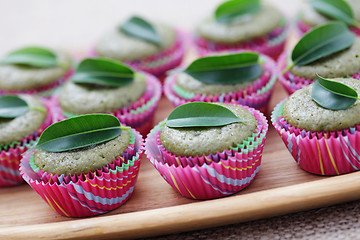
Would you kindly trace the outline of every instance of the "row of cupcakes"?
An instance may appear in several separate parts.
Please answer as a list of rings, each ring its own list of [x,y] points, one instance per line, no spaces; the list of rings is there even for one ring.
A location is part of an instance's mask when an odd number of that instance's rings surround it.
[[[134,188],[139,166],[139,160],[144,146],[139,133],[121,125],[118,119],[111,115],[80,115],[55,123],[46,129],[35,146],[37,150],[25,154],[21,161],[20,173],[34,190],[56,211],[64,216],[79,217],[98,215],[113,210],[129,199]],[[152,129],[145,142],[145,154],[164,179],[178,192],[183,196],[194,199],[209,199],[231,195],[243,189],[253,181],[260,169],[262,154],[268,128],[267,120],[258,110],[237,104],[193,102],[179,106],[162,122]],[[275,107],[272,117],[272,123],[300,167],[309,172],[324,175],[338,175],[358,170],[360,166],[359,137],[359,117],[358,119],[360,85],[359,81],[351,78],[327,79],[318,76],[317,82],[297,91],[288,99],[281,102]]]
[[[78,65],[77,69],[71,80],[66,85],[60,95],[59,99],[52,99],[49,104],[51,105],[49,113],[53,122],[81,114],[99,112],[108,112],[119,118],[122,123],[136,128],[145,136],[153,125],[152,118],[161,95],[161,88],[159,82],[150,75],[134,71],[130,68],[120,63],[104,59],[86,59]],[[217,102],[231,102],[261,109],[267,106],[275,80],[274,63],[270,58],[249,52],[245,52],[236,54],[213,56],[198,59],[182,72],[174,72],[165,83],[165,93],[175,106],[194,101]],[[302,60],[300,68],[307,68],[309,73],[313,75],[319,68],[311,69],[312,64],[318,66],[331,60],[339,61],[339,56],[344,54],[355,63],[350,66],[357,73],[345,74],[357,76],[359,65],[356,61],[358,55],[356,51],[350,51],[358,39],[349,31],[345,25],[339,22],[333,22],[316,28],[304,36],[295,48],[292,54],[292,61],[298,63],[296,59],[300,56]],[[12,150],[12,146],[19,146],[23,147],[26,143],[27,137],[34,132],[28,132],[20,136],[12,133],[11,121],[5,116],[2,120],[2,132],[12,137],[17,135],[16,139],[3,138],[1,145],[1,155],[8,155]],[[9,172],[19,178],[15,160],[13,166],[2,171]],[[344,77],[345,68],[334,65],[334,69],[340,70],[340,75],[330,76],[331,77]],[[284,69],[291,71],[298,67],[295,63]],[[329,77],[328,71],[318,72],[324,77]],[[203,91],[210,91],[210,93],[197,93],[197,89]],[[19,152],[15,158],[18,164],[20,157]],[[319,44],[324,49],[317,53]],[[7,158],[3,158],[3,164],[5,167]],[[32,131],[36,130],[41,126],[36,126]],[[284,75],[291,75],[286,70]],[[303,85],[310,84],[311,79]],[[192,85],[192,88],[185,88]],[[326,41],[327,45],[322,44]]]

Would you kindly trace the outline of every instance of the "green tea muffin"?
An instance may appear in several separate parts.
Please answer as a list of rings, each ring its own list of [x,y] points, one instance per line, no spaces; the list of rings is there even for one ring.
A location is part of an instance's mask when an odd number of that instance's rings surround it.
[[[130,136],[129,131],[122,131],[120,135],[114,139],[106,142],[91,146],[64,152],[47,152],[43,150],[37,150],[34,154],[34,162],[39,168],[45,172],[61,175],[62,174],[66,175],[71,174],[71,175],[85,173],[98,169],[112,162],[127,149],[130,143]]]
[[[20,98],[26,101],[30,108],[26,113],[13,119],[0,118],[0,145],[9,143],[23,139],[37,131],[44,122],[47,116],[46,109],[42,102],[35,96],[27,95],[20,95]],[[45,111],[40,111],[35,108],[41,108]]]
[[[315,79],[316,77],[315,73],[317,73],[321,76],[325,76],[330,78],[343,77],[348,75],[350,76],[360,72],[360,38],[356,37],[351,47],[336,53],[324,58],[322,58],[312,63],[302,66],[295,66],[289,71],[298,77],[302,78],[311,79]]]
[[[90,57],[102,57],[112,59],[123,62],[128,65],[136,69],[147,72],[158,77],[163,77],[167,71],[177,67],[182,61],[185,51],[183,38],[183,34],[171,26],[160,22],[149,21],[138,16],[133,16],[106,33],[99,41],[90,53]]]
[[[360,101],[352,97],[360,94],[360,81],[352,78],[342,78],[326,79],[319,76],[316,82],[294,92],[288,99],[281,102],[275,107],[271,117],[272,123],[287,148],[298,165],[303,169],[311,173],[322,175],[338,175],[352,172],[360,169],[359,155],[360,127]]]
[[[284,48],[286,40],[287,30],[286,21],[282,13],[272,5],[261,1],[244,0],[242,1],[230,0],[224,2],[218,6],[213,15],[203,20],[197,27],[195,33],[195,40],[196,49],[200,56],[204,56],[221,52],[235,52],[243,50],[249,50],[265,54],[275,59],[280,55]]]
[[[0,91],[5,94],[16,93],[36,93],[45,96],[49,96],[52,94],[52,90],[62,84],[69,77],[71,68],[72,61],[69,55],[62,51],[53,51],[56,58],[56,63],[54,66],[44,67],[34,66],[30,64],[23,64],[0,62]]]
[[[171,27],[165,24],[161,23],[152,23],[155,29],[162,41],[161,45],[157,45],[150,42],[141,40],[128,35],[117,29],[113,29],[104,35],[101,39],[96,46],[96,51],[100,57],[104,57],[120,61],[131,61],[146,58],[156,54],[172,46],[176,39],[176,34],[175,30]]]
[[[312,4],[306,3],[302,8],[299,13],[296,22],[296,29],[299,36],[303,35],[314,27],[324,24],[330,21],[335,20],[328,16],[326,16],[319,12],[310,5]],[[348,4],[352,10],[354,17],[355,20],[359,22],[360,20],[360,6],[358,0],[345,0]],[[357,25],[356,27],[352,26],[351,26],[352,31],[358,35],[360,35],[360,29]]]
[[[289,97],[284,106],[282,114],[285,120],[291,125],[301,129],[314,132],[321,132],[336,131],[352,127],[360,123],[359,113],[360,115],[360,103],[358,101],[348,109],[335,111],[333,110],[326,109],[320,106],[312,99],[311,94],[313,84],[297,91]],[[337,81],[355,89],[360,94],[360,84],[359,80],[350,78],[335,78],[334,81]]]
[[[220,103],[217,104],[225,107],[232,111],[236,116],[246,121],[235,123],[219,127],[175,128],[171,128],[165,125],[162,130],[160,136],[161,142],[165,149],[178,156],[198,156],[214,154],[221,152],[225,149],[230,149],[231,147],[235,147],[241,142],[250,137],[257,127],[257,122],[253,114],[239,106]]]
[[[75,114],[98,113],[102,113],[111,112],[127,106],[140,98],[145,92],[147,86],[144,75],[137,75],[132,83],[119,87],[101,87],[94,85],[90,85],[78,84],[71,81],[66,83],[61,91],[59,99],[59,103],[64,112]]]
[[[145,145],[145,154],[164,179],[180,194],[191,199],[210,199],[227,196],[234,194],[246,187],[253,181],[260,169],[263,148],[268,128],[267,119],[258,111],[249,107],[235,104],[193,102],[180,105],[171,113],[165,121],[160,123],[148,134]]]
[[[23,177],[26,181],[45,201],[53,210],[67,217],[87,217],[106,213],[124,204],[132,195],[139,170],[143,149],[143,140],[140,134],[136,130],[123,126],[115,116],[107,114],[88,114],[70,118],[54,123],[43,132],[33,150],[25,154],[22,159],[20,170]]]
[[[250,16],[244,16],[244,17],[227,24],[220,23],[212,19],[207,19],[200,23],[197,29],[198,34],[207,40],[216,43],[232,44],[242,42],[253,39],[261,37],[272,31],[274,29],[281,23],[283,17],[279,10],[273,6],[268,4],[264,3],[260,10]]]

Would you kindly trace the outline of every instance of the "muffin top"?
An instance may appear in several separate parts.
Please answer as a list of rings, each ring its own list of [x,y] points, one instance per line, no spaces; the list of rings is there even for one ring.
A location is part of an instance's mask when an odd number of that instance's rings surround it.
[[[160,138],[162,144],[166,150],[178,156],[199,156],[213,154],[227,150],[240,144],[255,132],[257,125],[257,121],[252,113],[239,106],[220,103],[217,104],[225,107],[232,111],[237,117],[246,121],[237,123],[233,123],[225,126],[213,127],[203,127],[181,128],[171,128],[165,125],[161,131]]]
[[[130,60],[137,60],[149,57],[154,55],[172,46],[176,39],[176,34],[175,30],[171,27],[165,24],[159,23],[152,23],[155,29],[162,41],[162,45],[157,45],[153,43],[136,38],[128,35],[117,29],[113,29],[107,33],[101,38],[96,47],[96,51],[100,57],[104,57],[121,61]]]
[[[55,53],[57,57],[58,65],[53,67],[43,68],[12,64],[0,64],[0,89],[11,91],[21,91],[30,89],[37,88],[48,85],[55,82],[66,74],[71,66],[72,61],[69,55],[64,52],[56,51]]]
[[[124,153],[130,142],[130,130],[123,130],[119,136],[109,141],[95,145],[65,152],[49,152],[38,149],[34,154],[34,164],[45,172],[62,175],[88,173],[89,171],[93,171],[113,162],[116,158]]]
[[[274,7],[270,5],[266,4],[262,4],[260,11],[251,15],[246,15],[241,18],[237,21],[232,22],[226,24],[217,22],[214,18],[205,20],[201,22],[197,29],[198,34],[204,38],[210,41],[217,43],[223,43],[230,44],[237,43],[249,40],[263,36],[270,32],[277,27],[280,23],[282,19],[282,14]]]
[[[293,126],[313,132],[319,132],[336,131],[349,128],[360,123],[360,102],[356,101],[350,108],[343,110],[331,110],[321,107],[312,99],[311,95],[313,84],[312,84],[302,89],[298,90],[289,97],[284,106],[282,114],[285,120]],[[337,78],[331,80],[337,81],[355,89],[358,94],[360,94],[360,81],[352,78]]]
[[[308,79],[315,79],[316,77],[315,73],[317,73],[321,76],[329,78],[342,77],[354,74],[360,72],[360,38],[356,37],[351,47],[349,48],[320,59],[312,63],[302,66],[295,66],[289,71],[297,76],[302,77]]]
[[[311,26],[315,26],[324,24],[332,20],[317,12],[310,4],[306,4],[302,9],[300,12],[300,19],[304,21],[307,24]],[[360,22],[360,5],[358,0],[345,0],[351,7],[353,10],[355,19]]]
[[[228,84],[224,85],[216,84],[207,84],[199,81],[194,78],[188,74],[182,72],[177,75],[176,85],[182,89],[188,92],[198,94],[207,94],[205,95],[214,94],[220,94],[232,92],[235,90],[240,90],[245,88],[251,85],[255,81],[258,79],[255,79],[241,83],[235,84]]]
[[[29,109],[26,113],[13,119],[0,118],[0,144],[5,144],[20,140],[24,138],[37,131],[38,128],[42,125],[46,118],[47,114],[48,113],[37,110]],[[24,100],[29,105],[27,106],[45,108],[43,104],[36,96],[26,95],[20,95],[20,98]]]
[[[116,110],[126,106],[132,103],[141,97],[145,93],[146,85],[145,76],[141,74],[136,74],[134,80],[129,84],[119,87],[102,87],[94,85],[78,84],[70,81],[65,84],[60,94],[59,103],[62,109],[67,112],[76,114],[97,113],[102,113]]]

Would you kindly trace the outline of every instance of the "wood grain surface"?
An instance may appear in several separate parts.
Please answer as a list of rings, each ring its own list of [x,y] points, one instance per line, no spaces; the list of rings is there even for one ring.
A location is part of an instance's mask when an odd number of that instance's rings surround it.
[[[355,173],[333,177],[322,177],[305,172],[298,167],[272,126],[270,128],[264,150],[262,165],[259,173],[251,185],[239,193],[229,197],[204,201],[187,199],[175,192],[162,178],[155,169],[145,157],[142,160],[139,176],[134,193],[130,200],[118,209],[101,216],[83,219],[77,219],[60,216],[55,212],[26,184],[20,186],[0,189],[0,239],[4,238],[9,239],[33,238],[42,239],[76,239],[85,237],[95,239],[145,237],[198,229],[269,217],[353,200],[360,198],[360,187],[357,183],[360,179],[360,173]],[[167,99],[162,98],[155,117],[156,123],[166,117],[173,108]],[[280,85],[276,84],[275,91],[271,100],[270,110],[287,95]]]

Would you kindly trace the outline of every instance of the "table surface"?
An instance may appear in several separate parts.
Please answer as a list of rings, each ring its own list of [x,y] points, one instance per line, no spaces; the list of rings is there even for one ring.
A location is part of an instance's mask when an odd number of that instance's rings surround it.
[[[50,1],[42,0],[14,0],[10,1],[0,0],[0,30],[1,34],[0,41],[0,56],[16,48],[26,45],[44,45],[83,52],[95,43],[102,33],[133,14],[138,14],[153,19],[165,22],[189,31],[218,4],[220,0],[198,0],[194,1],[188,0],[176,1],[154,0],[134,0],[130,1],[108,0],[54,0]],[[267,219],[192,232],[183,233],[159,237],[155,239],[237,239],[241,238],[254,239],[353,239],[357,238],[360,227],[360,201],[349,203]],[[292,17],[301,4],[299,0],[273,0],[272,2],[278,6],[288,17]]]

